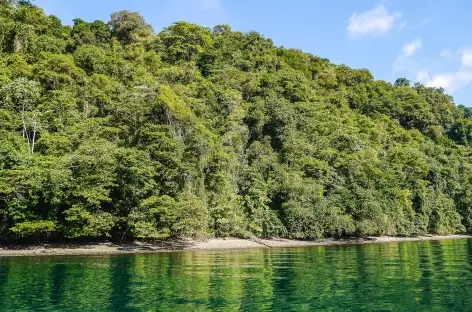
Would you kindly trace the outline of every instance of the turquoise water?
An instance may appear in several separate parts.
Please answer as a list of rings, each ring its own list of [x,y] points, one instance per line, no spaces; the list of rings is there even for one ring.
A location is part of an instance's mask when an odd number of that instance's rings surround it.
[[[267,249],[232,251],[185,252],[112,256],[34,257],[0,258],[0,311],[245,311],[472,311],[472,240],[450,240],[448,241],[392,243],[365,245]]]

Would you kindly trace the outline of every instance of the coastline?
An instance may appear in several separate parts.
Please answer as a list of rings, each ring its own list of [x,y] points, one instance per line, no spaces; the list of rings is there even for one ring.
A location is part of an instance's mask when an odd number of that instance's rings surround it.
[[[187,240],[168,240],[150,244],[141,242],[120,245],[109,242],[84,244],[51,244],[29,245],[0,245],[0,257],[33,256],[51,256],[102,255],[125,254],[151,253],[185,251],[225,250],[282,248],[295,247],[324,246],[366,244],[421,241],[445,240],[458,239],[471,239],[472,235],[423,235],[425,236],[403,237],[395,237],[387,236],[345,239],[323,239],[310,241],[285,239],[278,238],[266,239],[216,238],[201,241]]]

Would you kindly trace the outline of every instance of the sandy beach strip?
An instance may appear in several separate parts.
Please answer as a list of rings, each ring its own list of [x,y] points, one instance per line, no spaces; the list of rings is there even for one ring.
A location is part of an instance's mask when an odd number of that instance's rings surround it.
[[[51,244],[29,245],[0,245],[0,257],[21,256],[46,256],[59,255],[63,256],[74,255],[100,255],[115,254],[148,253],[184,251],[213,250],[231,250],[257,248],[281,248],[315,246],[324,246],[358,244],[389,243],[397,242],[418,241],[445,240],[448,239],[471,239],[472,235],[424,235],[426,236],[402,237],[395,237],[387,236],[344,239],[323,239],[310,241],[306,240],[297,240],[277,238],[264,239],[258,238],[249,239],[231,238],[215,238],[201,241],[187,240],[169,240],[152,243],[136,242],[128,244],[116,244],[109,242],[82,244]]]

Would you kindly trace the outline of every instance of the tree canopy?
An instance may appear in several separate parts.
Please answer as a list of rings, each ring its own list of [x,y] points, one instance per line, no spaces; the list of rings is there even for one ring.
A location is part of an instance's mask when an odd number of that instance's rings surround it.
[[[212,29],[185,22],[177,22],[157,33],[138,13],[126,11],[112,13],[110,22],[75,20],[72,26],[67,26],[29,2],[0,0],[0,236],[5,239],[83,238],[150,239],[171,237],[246,236],[279,236],[297,238],[468,232],[472,230],[472,116],[470,108],[455,105],[452,98],[441,89],[427,87],[400,77],[394,84],[374,79],[367,69],[353,69],[301,51],[275,46],[272,41],[255,32],[244,33],[232,30],[228,25],[218,25]]]

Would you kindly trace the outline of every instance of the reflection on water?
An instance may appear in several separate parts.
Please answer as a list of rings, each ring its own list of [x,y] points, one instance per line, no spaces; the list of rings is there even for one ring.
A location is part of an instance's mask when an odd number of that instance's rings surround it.
[[[135,255],[88,257],[46,257],[0,258],[0,311],[254,311],[462,311],[472,311],[472,240],[451,240],[431,242],[414,242],[345,246],[267,249],[236,251],[187,252]]]

